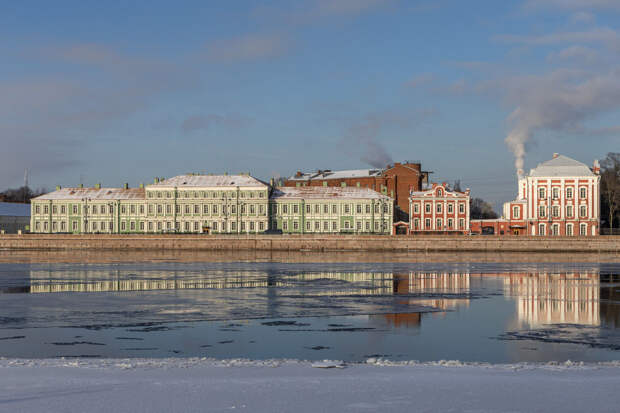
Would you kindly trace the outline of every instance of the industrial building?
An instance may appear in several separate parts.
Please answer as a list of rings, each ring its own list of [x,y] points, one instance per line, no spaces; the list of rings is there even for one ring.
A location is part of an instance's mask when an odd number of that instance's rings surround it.
[[[313,172],[305,172],[299,171],[284,182],[284,186],[291,187],[313,186],[336,187],[354,187],[367,188],[393,198],[396,204],[394,219],[408,221],[409,201],[409,192],[422,190],[424,184],[428,184],[429,171],[422,171],[420,162],[406,161],[402,163],[397,162],[382,169],[336,170],[320,170]]]
[[[0,233],[6,233],[6,234],[22,232],[29,230],[30,221],[31,207],[29,204],[18,203],[0,202]]]

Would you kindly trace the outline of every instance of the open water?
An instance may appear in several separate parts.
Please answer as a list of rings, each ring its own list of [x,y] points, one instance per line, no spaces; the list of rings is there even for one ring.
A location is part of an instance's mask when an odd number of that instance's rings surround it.
[[[264,262],[92,264],[0,264],[0,357],[183,357],[331,359],[361,361],[373,356],[397,360],[455,360],[499,363],[553,361],[597,361],[620,360],[620,263],[352,263],[280,263]]]

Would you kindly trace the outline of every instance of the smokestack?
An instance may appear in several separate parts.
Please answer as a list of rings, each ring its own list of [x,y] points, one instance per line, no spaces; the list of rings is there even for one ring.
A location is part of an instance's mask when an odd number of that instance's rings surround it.
[[[124,189],[128,189],[129,188],[128,183],[125,183],[124,185]]]
[[[553,153],[553,159],[557,158],[559,155],[558,153]]]

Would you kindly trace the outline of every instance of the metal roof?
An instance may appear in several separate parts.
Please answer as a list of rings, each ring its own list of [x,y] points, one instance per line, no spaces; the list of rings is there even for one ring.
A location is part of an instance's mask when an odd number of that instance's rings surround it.
[[[155,187],[156,188],[189,187],[235,187],[239,186],[244,187],[266,187],[267,184],[249,175],[179,175],[151,185],[147,185],[148,189]]]
[[[358,169],[356,170],[343,170],[337,171],[325,170],[321,170],[314,172],[304,173],[300,176],[293,175],[289,180],[296,181],[321,180],[326,179],[342,179],[353,178],[374,177],[381,176],[384,170],[382,169]]]
[[[563,155],[557,155],[559,156],[539,164],[537,167],[530,170],[529,176],[536,177],[565,176],[594,176],[594,174],[587,165]]]
[[[373,199],[392,200],[389,197],[367,188],[349,187],[318,187],[309,186],[305,187],[281,187],[274,189],[270,198],[273,199],[332,199],[336,198],[343,199]]]
[[[0,202],[0,216],[25,217],[29,217],[31,214],[31,205],[29,204],[18,203]]]
[[[32,199],[37,200],[80,200],[84,199],[93,200],[120,200],[145,199],[145,192],[144,188],[130,188],[126,189],[122,188],[63,188]]]

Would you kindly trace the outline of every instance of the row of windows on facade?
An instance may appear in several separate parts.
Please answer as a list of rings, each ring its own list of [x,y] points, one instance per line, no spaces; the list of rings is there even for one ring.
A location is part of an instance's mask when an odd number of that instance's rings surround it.
[[[291,213],[298,214],[300,210],[300,204],[294,204],[290,205],[288,204],[275,204],[273,207],[273,213],[278,214],[278,213],[285,214]],[[323,210],[323,214],[329,214],[330,207],[329,204],[313,204],[315,205],[306,204],[305,211],[308,214],[314,213],[319,215]],[[371,204],[355,204],[355,211],[358,215],[363,213],[370,214],[372,211]],[[383,210],[383,213],[389,213],[389,204],[384,203],[382,210],[380,204],[374,204],[374,213],[379,213]],[[353,210],[353,204],[343,204],[343,214],[350,214]],[[338,208],[337,204],[332,204],[331,207],[332,214],[338,214]]]
[[[149,232],[167,230],[172,230],[174,225],[174,229],[178,231],[182,229],[186,231],[200,231],[200,227],[201,223],[197,221],[191,222],[178,222],[174,223],[170,221],[165,222],[160,221],[156,222],[147,222],[146,226]],[[338,225],[336,221],[306,221],[306,230],[311,231],[320,231],[322,226],[324,231],[330,231],[330,222],[332,231],[338,230]],[[93,221],[88,225],[88,230],[93,232],[102,231],[113,231],[114,227],[113,222],[99,221]],[[247,230],[252,231],[258,230],[264,232],[266,223],[264,221],[256,222],[251,221],[249,222],[240,222],[239,229],[243,232]],[[145,231],[145,222],[123,222],[119,223],[121,231]],[[52,232],[63,232],[67,231],[67,222],[63,221],[52,221]],[[227,223],[214,221],[213,223],[204,222],[204,226],[208,226],[212,231],[218,231],[218,225],[222,231],[226,231]],[[358,220],[355,224],[355,229],[359,231],[365,230],[370,232],[372,224],[368,221],[364,222]],[[36,231],[49,231],[49,221],[42,222],[38,221],[35,224]],[[375,220],[374,225],[374,231],[386,230],[388,225],[387,221],[380,222]],[[353,224],[346,220],[343,225],[344,230],[354,229]],[[231,231],[237,231],[237,222],[234,221],[227,224]],[[79,223],[76,221],[72,221],[72,231],[79,231]],[[293,221],[292,226],[292,230],[299,230],[300,226],[299,221]],[[282,225],[282,230],[289,230],[288,222],[283,220]],[[272,226],[277,227],[275,220]]]
[[[103,221],[91,221],[89,226],[87,223],[88,231],[114,231],[114,223]],[[169,230],[173,229],[173,221],[160,222],[148,222],[146,226],[149,232],[156,231]],[[200,222],[197,221],[193,222],[176,222],[174,226],[175,230],[179,231],[183,229],[187,232],[192,231],[201,231]],[[254,230],[264,231],[266,223],[265,221],[255,222],[240,222],[240,231],[256,231]],[[120,222],[120,231],[145,231],[145,222]],[[53,221],[51,228],[53,232],[63,232],[67,231],[67,222],[63,221]],[[49,231],[49,223],[46,221],[42,222],[38,221],[35,224],[35,231]],[[203,224],[213,230],[218,232],[218,222],[214,221],[210,225],[207,221]],[[237,231],[237,222],[229,222],[230,231]],[[72,221],[72,231],[79,231],[79,223],[76,221]],[[222,231],[226,231],[226,221],[219,224]]]
[[[178,191],[177,193],[180,198],[236,198],[237,196],[237,191]],[[147,191],[147,198],[172,198],[174,193],[173,191]],[[265,198],[266,192],[264,191],[241,191],[239,194],[239,198]]]
[[[550,235],[556,236],[560,235],[560,224],[555,223],[550,226]],[[583,236],[588,235],[588,224],[579,224],[579,234]],[[565,229],[565,235],[570,236],[574,236],[574,228],[573,224],[566,224]],[[538,235],[546,235],[546,224],[538,224]]]
[[[424,204],[425,206],[425,213],[432,213],[432,203],[429,202]],[[448,203],[446,209],[447,213],[454,213],[454,203]],[[443,213],[443,203],[436,203],[436,213]],[[465,213],[465,203],[459,203],[459,213]],[[419,209],[420,203],[414,203],[413,208],[415,214],[419,213]]]
[[[565,216],[568,218],[574,218],[574,207],[571,205],[567,205],[565,208]],[[560,206],[551,206],[551,218],[560,218]],[[547,217],[547,212],[548,208],[545,206],[539,206],[538,215],[541,219]],[[588,210],[587,206],[583,205],[579,207],[579,217],[587,217]],[[516,205],[513,209],[513,218],[520,218],[520,208]]]
[[[352,222],[345,220],[341,228],[345,230],[371,231],[372,226],[370,221],[356,221],[354,227]],[[315,230],[316,231],[321,231],[321,222],[322,222],[323,231],[330,231],[330,221],[317,221],[306,221],[306,230],[309,231]],[[291,228],[288,221],[282,221],[282,230],[287,231],[291,229],[297,232],[300,228],[300,221],[293,221]],[[374,231],[384,231],[387,229],[388,225],[387,221],[379,222],[381,221],[374,221]],[[332,231],[338,231],[338,226],[337,221],[331,221],[331,227]],[[277,223],[273,222],[273,227],[277,228]]]
[[[545,199],[546,197],[547,187],[538,187],[538,199]],[[587,198],[587,187],[579,187],[579,198],[583,199]],[[556,187],[552,187],[552,199],[559,199],[560,192],[560,188]],[[574,187],[566,187],[565,192],[567,199],[572,199],[573,195]]]
[[[176,213],[182,213],[183,210],[185,214],[200,214],[202,209],[202,214],[209,214],[209,210],[213,214],[218,214],[218,205],[207,205],[201,205],[185,205],[182,209],[180,204],[175,206]],[[84,212],[91,215],[104,214],[114,214],[114,205],[84,205]],[[266,210],[265,205],[261,204],[257,205],[251,204],[249,206],[241,203],[240,207],[241,213],[244,214],[249,210],[249,214],[256,214],[257,206],[260,215],[264,215]],[[143,216],[145,208],[144,205],[120,205],[121,214],[136,214],[136,211]],[[160,204],[156,205],[148,204],[148,213],[153,214],[156,209],[158,214],[163,214],[164,209],[168,215],[172,213],[172,205],[169,204],[165,205]],[[237,205],[223,205],[221,209],[223,214],[227,214],[229,211],[232,215],[237,213]],[[60,209],[60,214],[66,214],[67,210],[65,205],[58,206],[54,205],[51,212],[56,215]],[[79,213],[78,205],[72,205],[72,211],[74,215]],[[41,205],[35,205],[35,214],[41,214]],[[43,205],[43,214],[49,214],[49,205]]]
[[[435,222],[436,224],[435,229],[455,230],[458,229],[454,227],[454,221],[451,217],[447,219],[447,225],[443,228],[443,221],[441,218],[437,218]],[[415,218],[413,221],[413,226],[415,230],[420,229],[420,222],[421,222],[419,218]],[[429,217],[424,220],[425,229],[431,229],[432,221]],[[459,221],[459,230],[465,230],[465,219],[461,218]]]

